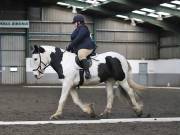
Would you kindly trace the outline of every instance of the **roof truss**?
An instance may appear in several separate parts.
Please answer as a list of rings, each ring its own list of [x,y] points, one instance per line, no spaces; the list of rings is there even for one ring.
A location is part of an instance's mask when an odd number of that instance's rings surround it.
[[[72,0],[61,0],[61,2],[67,3],[72,5],[75,6],[81,6],[85,8],[81,10],[83,11],[81,12],[89,11],[93,11],[101,13],[103,15],[104,15],[115,18],[115,15],[119,14],[127,16],[130,18],[135,18],[140,19],[144,21],[160,27],[166,30],[171,31],[178,33],[180,32],[180,31],[177,26],[173,25],[175,24],[170,24],[164,21],[160,21],[155,18],[147,16],[148,15],[141,15],[136,13],[132,13],[132,12],[124,14],[121,12],[109,10],[106,8],[104,8],[100,5],[113,2],[118,4],[127,6],[128,7],[132,7],[133,9],[140,10],[140,9],[146,7],[144,8],[149,8],[154,10],[157,12],[164,12],[169,13],[174,16],[180,17],[180,10],[175,9],[166,7],[159,6],[153,7],[148,7],[150,6],[143,4],[145,3],[137,3],[136,1],[130,0],[108,0],[105,2],[103,2],[97,6],[93,6],[90,4],[85,2],[85,0],[84,1]]]

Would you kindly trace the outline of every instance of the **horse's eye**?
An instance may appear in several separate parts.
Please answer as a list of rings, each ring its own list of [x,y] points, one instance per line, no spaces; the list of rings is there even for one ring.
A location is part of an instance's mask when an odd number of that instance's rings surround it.
[[[34,58],[34,61],[37,61],[37,58]]]

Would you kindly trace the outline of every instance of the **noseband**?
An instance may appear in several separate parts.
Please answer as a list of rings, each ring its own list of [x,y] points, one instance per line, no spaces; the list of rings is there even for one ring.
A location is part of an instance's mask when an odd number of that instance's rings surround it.
[[[38,54],[39,54],[40,61],[39,66],[35,69],[33,69],[33,71],[37,71],[41,74],[43,74],[42,70],[43,71],[51,64],[47,64],[47,65],[41,60],[41,56],[39,52]],[[41,66],[42,63],[45,67],[43,69]]]

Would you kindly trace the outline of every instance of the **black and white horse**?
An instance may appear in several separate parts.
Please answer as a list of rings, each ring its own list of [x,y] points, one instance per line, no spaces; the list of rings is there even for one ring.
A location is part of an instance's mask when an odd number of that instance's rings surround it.
[[[81,101],[75,88],[76,88],[81,80],[82,84],[82,77],[80,77],[79,69],[80,69],[75,60],[76,54],[68,52],[62,49],[51,46],[38,46],[34,45],[33,51],[32,53],[33,73],[36,78],[39,79],[43,76],[45,70],[50,64],[59,76],[59,78],[62,83],[62,91],[57,111],[49,118],[54,119],[58,119],[62,114],[63,108],[67,98],[69,94],[72,96],[73,102],[81,108],[83,112],[87,113],[91,116],[95,116],[92,104],[86,104]],[[144,87],[134,82],[131,77],[131,68],[125,57],[115,52],[108,52],[104,53],[95,55],[97,56],[92,56],[92,64],[89,69],[92,77],[90,79],[86,79],[83,76],[83,85],[94,85],[99,83],[104,82],[106,86],[107,98],[107,104],[104,111],[101,115],[106,115],[111,113],[112,106],[114,97],[113,88],[114,85],[117,85],[119,89],[128,100],[132,106],[133,109],[139,117],[142,113],[142,107],[143,107],[142,103],[138,101],[135,89],[144,89]]]

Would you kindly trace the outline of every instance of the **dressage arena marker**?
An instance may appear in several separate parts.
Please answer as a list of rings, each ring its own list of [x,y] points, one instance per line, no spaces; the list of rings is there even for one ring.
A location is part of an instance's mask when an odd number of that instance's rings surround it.
[[[70,120],[54,121],[0,121],[0,126],[11,125],[41,125],[50,124],[61,125],[78,124],[106,124],[110,123],[108,124],[123,123],[141,123],[146,122],[147,124],[147,122],[151,123],[160,122],[180,122],[180,117],[171,117],[167,118],[135,118],[119,119],[108,119],[92,120]]]
[[[25,88],[62,88],[62,86],[22,86]],[[149,89],[166,89],[164,90],[168,89],[166,90],[170,89],[175,90],[180,90],[180,87],[146,87]],[[106,87],[104,86],[81,86],[80,88],[93,89],[97,89],[95,88],[102,89]],[[117,88],[115,85],[114,88]]]

